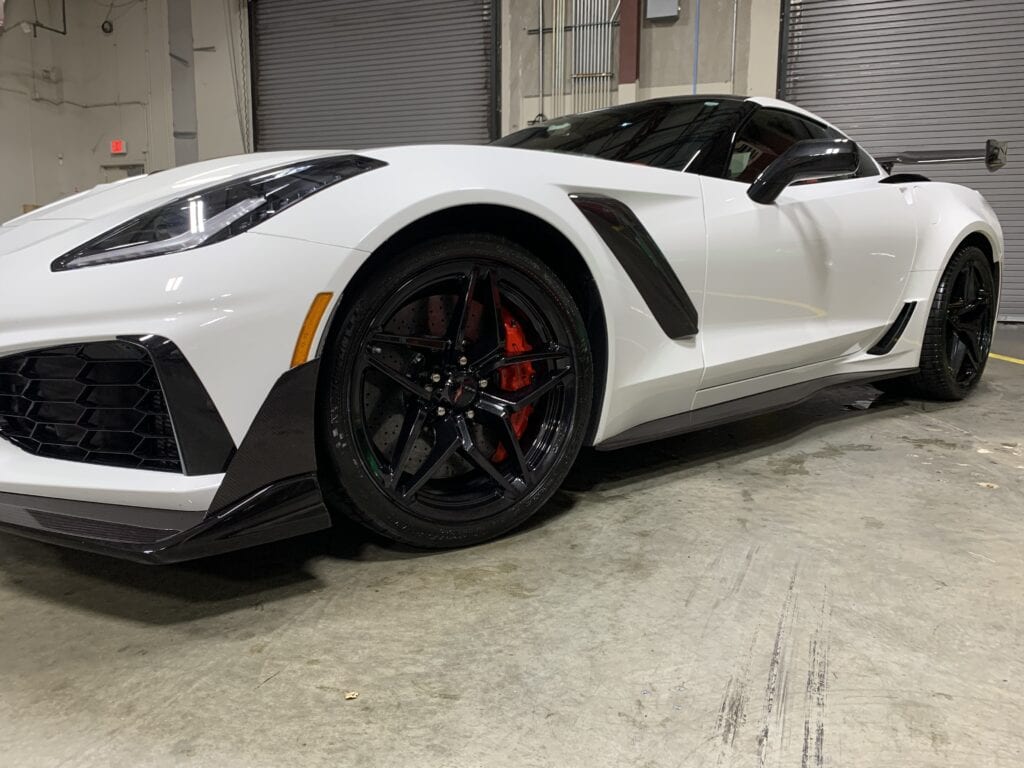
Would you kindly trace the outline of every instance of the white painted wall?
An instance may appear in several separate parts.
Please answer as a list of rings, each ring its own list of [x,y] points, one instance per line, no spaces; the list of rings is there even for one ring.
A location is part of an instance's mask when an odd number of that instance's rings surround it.
[[[124,174],[123,166],[142,165],[147,172],[170,167],[175,163],[168,16],[168,3],[191,2],[194,48],[210,49],[194,53],[195,115],[191,122],[198,127],[199,159],[241,152],[245,145],[237,111],[235,90],[247,92],[248,84],[235,89],[233,70],[241,80],[247,73],[230,65],[243,56],[244,0],[141,0],[133,4],[115,3],[114,8],[94,0],[67,0],[67,36],[43,30],[23,32],[21,23],[36,20],[32,0],[6,0],[4,33],[0,34],[0,222],[16,216],[28,205],[41,205]],[[36,0],[40,21],[50,26],[60,27],[60,0]],[[126,156],[110,156],[109,141],[115,138],[126,139],[128,152]],[[108,36],[99,28],[109,12],[115,29]],[[227,35],[228,21],[233,20],[233,35]]]

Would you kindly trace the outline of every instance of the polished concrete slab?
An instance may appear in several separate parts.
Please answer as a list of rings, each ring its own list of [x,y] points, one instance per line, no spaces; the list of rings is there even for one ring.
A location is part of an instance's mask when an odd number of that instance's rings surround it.
[[[888,400],[871,387],[837,388],[791,410],[615,454],[588,453],[581,458],[568,486],[530,527],[487,546],[429,555],[401,550],[351,529],[174,568],[148,568],[0,536],[0,766],[519,766],[1014,766],[1024,764],[1024,418],[1024,365],[993,359],[981,389],[964,404]],[[995,349],[1024,360],[1024,329],[1001,329]]]

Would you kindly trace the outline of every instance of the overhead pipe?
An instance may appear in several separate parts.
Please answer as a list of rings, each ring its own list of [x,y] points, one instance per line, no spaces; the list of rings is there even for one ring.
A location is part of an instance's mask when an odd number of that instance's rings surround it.
[[[584,76],[582,80],[583,99],[581,104],[582,110],[574,107],[574,111],[587,111],[591,108],[590,103],[590,94],[593,78],[591,74],[594,70],[593,63],[593,52],[592,48],[593,40],[592,13],[594,0],[584,0],[583,7],[583,35],[584,39],[582,49],[583,56],[581,66]]]
[[[583,107],[585,111],[592,108],[591,104],[593,81],[594,64],[593,45],[594,41],[593,14],[594,0],[586,0],[585,7],[585,22],[586,26],[584,52],[585,56],[583,65],[586,76],[583,81],[584,91]]]
[[[590,34],[591,54],[590,72],[604,72],[606,67],[603,60],[600,39],[602,30],[600,26],[601,16],[599,5],[603,0],[592,0],[590,19],[592,25]],[[604,74],[592,77],[590,83],[590,109],[597,108],[599,100],[599,87]]]
[[[560,117],[559,104],[559,83],[561,44],[563,35],[561,26],[560,5],[563,0],[552,0],[552,100],[552,107],[553,117]]]
[[[586,59],[589,31],[586,26],[587,20],[586,0],[577,0],[573,4],[573,21],[574,31],[572,40],[574,65],[573,69],[572,80],[574,102],[572,108],[573,112],[585,111],[585,105],[586,77],[580,75],[586,72],[587,63]]]
[[[566,30],[568,17],[567,12],[568,7],[567,0],[559,0],[560,20],[560,50],[559,95],[560,99],[559,104],[559,114],[563,115],[567,112],[565,87],[567,62],[566,59]]]
[[[546,119],[544,113],[544,97],[545,54],[544,37],[544,0],[538,0],[538,24],[539,58],[538,67],[539,71],[538,82],[538,112],[533,122],[542,122]]]
[[[559,14],[558,31],[558,50],[559,52],[557,73],[558,115],[564,115],[566,110],[565,107],[565,68],[566,64],[565,60],[566,24],[566,0],[558,0],[558,10]]]
[[[574,36],[574,46],[579,54],[575,57],[574,86],[578,86],[578,98],[574,104],[573,109],[578,112],[585,112],[591,108],[590,103],[592,80],[592,74],[594,70],[592,13],[593,9],[593,0],[577,0],[574,4],[574,23],[577,31]]]
[[[550,44],[551,52],[550,56],[551,60],[550,73],[549,77],[551,85],[551,96],[550,103],[551,117],[557,117],[557,79],[559,48],[558,40],[559,36],[558,17],[558,6],[559,0],[552,0],[551,9],[551,40]]]
[[[603,74],[594,80],[593,89],[594,108],[599,108],[605,106],[604,94],[605,90],[604,85],[611,80],[607,75],[611,67],[609,58],[606,54],[604,46],[604,38],[607,22],[606,16],[607,12],[608,0],[596,0],[594,14],[595,29],[594,27],[595,70],[599,71]]]
[[[598,73],[591,79],[590,88],[590,108],[594,109],[602,106],[600,87],[604,80],[604,73],[607,67],[603,54],[602,38],[603,32],[603,16],[600,6],[607,3],[607,0],[592,0],[591,17],[591,72]]]
[[[731,51],[730,88],[733,93],[736,93],[736,61],[737,39],[737,31],[738,9],[739,0],[734,0]]]
[[[602,86],[610,80],[607,74],[611,67],[609,58],[606,54],[604,43],[605,32],[608,22],[607,16],[608,0],[597,0],[594,14],[595,26],[594,36],[596,68],[602,72],[601,76],[594,81],[594,108],[605,107],[604,93],[606,89]]]
[[[574,10],[580,10],[581,19],[573,18],[572,22],[581,32],[573,34],[572,43],[573,47],[578,44],[574,34],[579,34],[583,38],[580,42],[580,67],[583,77],[573,82],[581,83],[582,97],[579,104],[572,104],[572,112],[587,112],[590,108],[589,100],[590,96],[590,46],[593,36],[590,26],[590,7],[593,0],[583,0],[583,4],[579,3]]]
[[[697,90],[699,70],[700,25],[701,0],[696,0],[696,5],[694,30],[694,49],[693,72],[693,95],[697,95]]]

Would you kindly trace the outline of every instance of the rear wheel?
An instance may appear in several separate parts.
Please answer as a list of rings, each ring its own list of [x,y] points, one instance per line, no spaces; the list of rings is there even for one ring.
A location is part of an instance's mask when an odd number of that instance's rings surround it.
[[[484,235],[442,237],[393,259],[367,282],[342,321],[324,363],[331,366],[324,435],[335,476],[325,479],[329,497],[345,513],[383,535],[410,545],[429,547],[463,546],[492,538],[522,523],[548,500],[564,479],[582,444],[592,397],[593,374],[590,350],[579,311],[557,276],[522,248],[506,240]]]
[[[976,386],[983,373],[991,347],[997,297],[992,267],[986,255],[977,247],[965,246],[954,255],[941,278],[931,307],[924,337],[919,372],[912,376],[879,384],[886,390],[901,394],[911,394],[935,400],[961,400]]]

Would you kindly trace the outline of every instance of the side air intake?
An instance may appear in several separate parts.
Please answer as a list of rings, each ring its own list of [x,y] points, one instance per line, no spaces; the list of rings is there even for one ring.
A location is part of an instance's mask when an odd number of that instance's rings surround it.
[[[903,307],[893,323],[883,336],[872,348],[868,350],[868,354],[875,355],[884,355],[889,353],[893,348],[905,330],[917,305],[917,302],[908,302]]]

